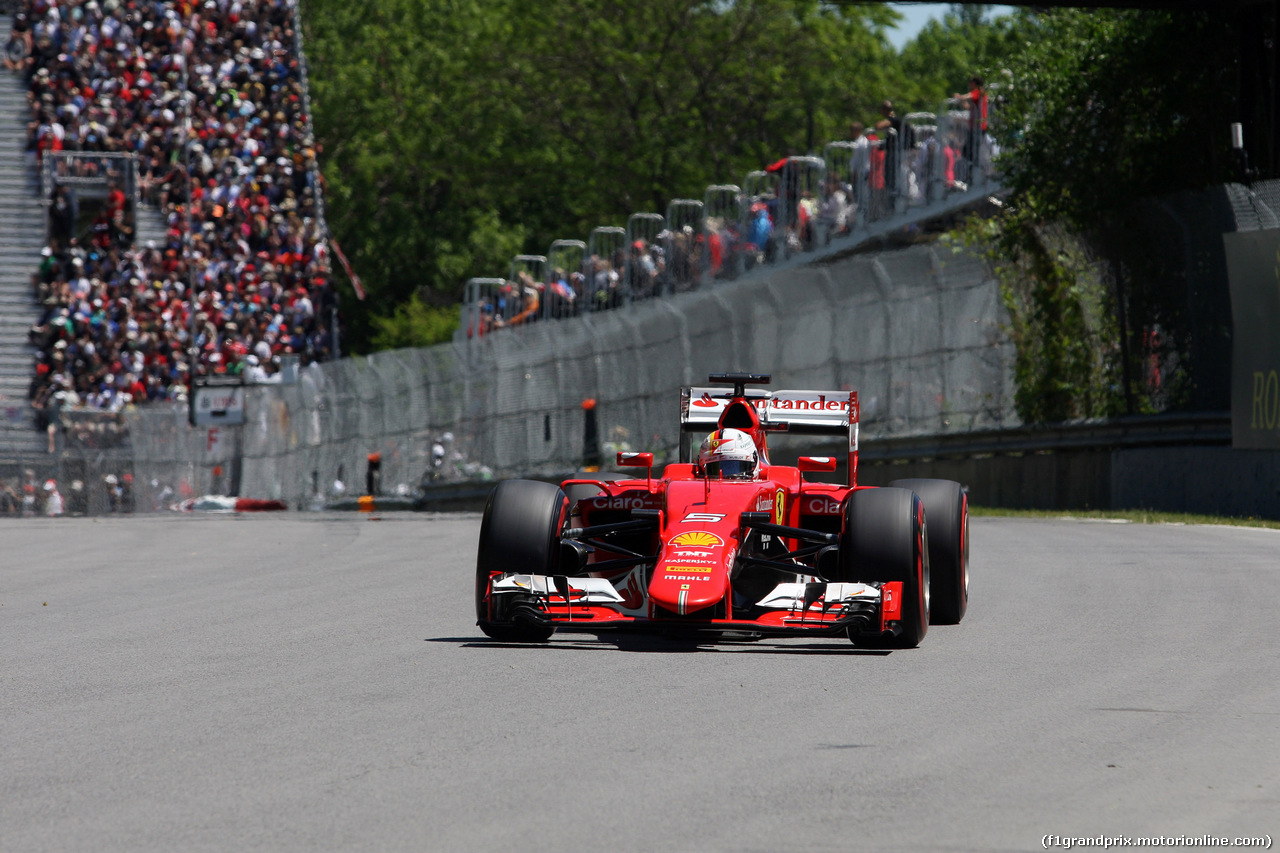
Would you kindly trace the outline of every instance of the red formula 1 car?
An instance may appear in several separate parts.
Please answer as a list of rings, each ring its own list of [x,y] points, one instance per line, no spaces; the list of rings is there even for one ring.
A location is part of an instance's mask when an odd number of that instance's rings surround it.
[[[769,383],[769,375],[735,373],[710,376],[718,386],[681,389],[681,462],[670,464],[655,479],[651,453],[619,453],[619,465],[647,469],[637,479],[574,478],[559,485],[522,479],[501,482],[488,500],[481,527],[475,581],[477,624],[490,638],[512,642],[545,642],[559,628],[592,631],[614,628],[745,633],[749,635],[845,635],[858,645],[906,649],[920,644],[930,624],[956,624],[964,617],[968,595],[968,522],[966,497],[957,483],[941,480],[899,480],[884,488],[856,486],[859,406],[856,392],[766,391],[746,386]],[[769,464],[766,439],[772,433],[842,435],[848,438],[848,485],[805,481],[804,473],[837,470],[835,457],[800,457],[796,467]],[[694,459],[686,436],[709,431]]]

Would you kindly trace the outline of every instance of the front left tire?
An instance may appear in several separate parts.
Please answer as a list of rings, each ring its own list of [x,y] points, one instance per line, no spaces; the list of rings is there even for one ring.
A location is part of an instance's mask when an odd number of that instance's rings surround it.
[[[870,636],[850,633],[850,639],[860,645],[883,648],[914,648],[922,641],[928,630],[930,599],[930,574],[924,506],[918,495],[911,490],[898,488],[869,488],[850,492],[845,506],[844,523],[839,544],[841,579],[854,582],[902,582],[901,616],[898,633]]]

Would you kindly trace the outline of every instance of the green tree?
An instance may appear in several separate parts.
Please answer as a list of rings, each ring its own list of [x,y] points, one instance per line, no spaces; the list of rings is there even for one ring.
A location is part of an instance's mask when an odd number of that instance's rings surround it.
[[[497,61],[491,47],[507,37],[502,17],[490,4],[473,0],[381,0],[365,5],[333,0],[308,0],[304,7],[316,129],[321,144],[329,225],[367,285],[367,302],[344,298],[342,309],[349,336],[348,348],[367,350],[375,337],[374,316],[392,317],[395,309],[416,294],[426,310],[453,311],[459,286],[468,275],[509,258],[524,239],[519,224],[499,217],[501,185],[484,177],[498,160],[516,112],[490,89]]]
[[[516,46],[506,85],[522,94],[530,119],[555,161],[544,164],[553,177],[544,191],[568,190],[565,204],[581,213],[576,224],[587,228],[638,210],[659,210],[672,196],[699,196],[709,182],[739,182],[743,174],[790,152],[808,153],[843,135],[850,114],[863,111],[882,96],[886,49],[878,34],[890,20],[884,10],[845,10],[797,0],[745,0],[732,4],[693,3],[688,0],[657,0],[643,5],[602,0],[567,0],[528,8],[537,18],[526,22],[528,37]],[[578,26],[552,29],[540,24],[545,15],[580,22]],[[539,227],[536,237],[540,242],[557,235]]]
[[[1140,411],[1187,405],[1194,375],[1187,307],[1191,303],[1180,258],[1171,264],[1147,213],[1152,197],[1229,180],[1232,163],[1227,131],[1234,107],[1231,99],[1237,39],[1230,14],[1214,12],[1064,10],[1041,14],[1022,13],[1011,29],[1024,48],[1008,59],[1008,75],[996,94],[1006,155],[1001,163],[1011,191],[994,246],[1008,263],[1002,270],[1019,352],[1019,410],[1028,421]],[[1106,268],[1086,271],[1066,253],[1048,249],[1042,235],[1063,226]],[[1150,361],[1177,366],[1171,388],[1167,380],[1158,398],[1142,378]],[[1086,319],[1099,298],[1114,321],[1106,335]],[[1081,346],[1092,347],[1094,356],[1083,358]]]
[[[900,56],[900,66],[910,97],[929,110],[935,110],[942,100],[959,91],[968,91],[968,80],[975,74],[997,84],[1003,79],[1003,72],[1036,33],[1027,31],[1029,18],[1025,14],[989,17],[988,6],[952,4],[952,9],[941,18],[929,21],[912,40],[903,46]]]
[[[1061,216],[1075,227],[1087,229],[1144,196],[1212,185],[1227,176],[1232,163],[1227,132],[1233,111],[1236,36],[1229,15],[1207,12],[1066,10],[1034,16],[1034,37],[1012,62],[1009,85],[1001,92],[1005,133],[1016,134],[1005,164],[1013,187],[1022,198],[1035,201],[1039,216]]]
[[[700,196],[708,183],[739,182],[744,174],[789,153],[815,152],[902,83],[884,33],[897,14],[882,6],[835,7],[817,0],[653,0],[644,4],[573,0],[531,4],[502,0],[380,0],[356,5],[330,0],[307,0],[304,6],[317,130],[326,178],[330,228],[367,284],[368,302],[344,301],[350,347],[358,351],[401,337],[373,318],[388,318],[397,330],[443,328],[442,324],[395,321],[395,309],[416,294],[424,312],[452,310],[468,276],[500,274],[517,251],[543,251],[554,238],[581,237],[598,224],[620,224],[631,211],[662,210],[671,197]]]

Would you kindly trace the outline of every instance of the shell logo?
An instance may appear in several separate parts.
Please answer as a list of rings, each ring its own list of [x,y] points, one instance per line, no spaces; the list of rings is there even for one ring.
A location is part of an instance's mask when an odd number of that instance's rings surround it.
[[[669,541],[669,545],[701,547],[706,548],[723,546],[723,540],[716,534],[704,531],[690,531],[676,535]]]

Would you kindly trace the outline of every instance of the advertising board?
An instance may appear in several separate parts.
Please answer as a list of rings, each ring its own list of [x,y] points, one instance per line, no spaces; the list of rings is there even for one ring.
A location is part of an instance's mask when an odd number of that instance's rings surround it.
[[[1233,447],[1237,449],[1280,449],[1280,229],[1224,234],[1224,241],[1229,277],[1233,323],[1233,345],[1231,398]]]

